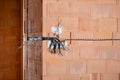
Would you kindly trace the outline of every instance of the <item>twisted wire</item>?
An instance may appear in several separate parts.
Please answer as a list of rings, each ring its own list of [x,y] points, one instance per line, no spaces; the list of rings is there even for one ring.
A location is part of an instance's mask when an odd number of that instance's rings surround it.
[[[71,40],[80,41],[119,41],[120,39],[65,39],[65,41],[71,41],[69,40],[73,41]]]

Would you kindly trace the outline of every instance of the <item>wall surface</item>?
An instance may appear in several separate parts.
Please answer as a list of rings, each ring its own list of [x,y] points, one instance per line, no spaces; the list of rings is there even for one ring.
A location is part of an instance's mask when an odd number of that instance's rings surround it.
[[[63,32],[61,36],[60,34],[60,38],[70,38],[70,31],[71,33],[71,37],[74,38],[92,38],[96,39],[101,38],[120,38],[120,0],[43,0],[43,36],[45,36],[52,35],[51,31],[51,27],[57,25],[59,21],[63,21],[62,25],[63,27]],[[56,54],[54,55],[50,54],[47,48],[47,42],[43,42],[43,80],[120,80],[120,41],[72,41],[70,45],[67,47],[70,49],[67,53],[63,51],[63,56],[58,55]]]
[[[27,37],[40,37],[42,34],[42,19],[41,21],[42,13],[42,4],[41,0],[24,0],[24,48],[23,46],[24,50],[24,56],[23,54],[24,60],[24,80],[42,80],[42,53],[41,55],[42,49],[41,50],[42,46],[42,45],[41,41],[27,41]]]
[[[22,56],[21,49],[18,49],[18,48],[21,44],[22,37],[21,39],[22,34],[21,19],[22,18],[21,13],[21,0],[0,0],[0,80],[22,80],[21,72],[22,70]]]

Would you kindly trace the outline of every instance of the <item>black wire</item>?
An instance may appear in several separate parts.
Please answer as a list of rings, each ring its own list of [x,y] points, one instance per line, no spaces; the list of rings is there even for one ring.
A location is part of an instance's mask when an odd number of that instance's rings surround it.
[[[78,41],[114,41],[112,40],[116,41],[119,41],[120,39],[65,39],[65,41],[73,40]]]

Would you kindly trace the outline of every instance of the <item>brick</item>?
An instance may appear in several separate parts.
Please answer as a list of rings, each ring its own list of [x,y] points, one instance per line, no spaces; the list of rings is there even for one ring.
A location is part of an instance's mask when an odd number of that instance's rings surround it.
[[[111,6],[109,10],[109,16],[115,18],[120,18],[120,6]]]
[[[120,19],[117,19],[117,31],[120,32]]]
[[[43,46],[44,50],[43,51],[44,55],[43,53],[44,61],[49,61],[47,62],[52,61],[57,61],[55,60],[60,61],[64,59],[66,60],[73,59],[71,57],[75,57],[73,56],[70,57],[69,52],[69,49],[68,52],[65,52],[61,50],[63,55],[64,56],[62,56],[57,53],[58,54],[54,54],[50,53],[47,47],[47,42],[45,43],[43,43]],[[70,54],[71,54],[71,53],[70,52]],[[68,57],[68,55],[69,55],[69,56]],[[66,57],[67,57],[67,58],[66,59]]]
[[[102,59],[118,59],[119,57],[118,56],[119,52],[119,48],[115,46],[107,46],[109,47],[105,46],[106,47],[101,46],[103,47],[99,47],[99,52],[101,60]]]
[[[18,23],[20,26],[20,20],[17,19],[18,16],[7,15],[5,16],[4,17],[4,18],[2,22],[4,25],[5,26],[10,27],[14,27],[12,30],[15,28],[16,29],[18,29],[14,26],[18,26]]]
[[[95,73],[94,74],[90,74],[92,80],[101,80],[101,74]]]
[[[18,32],[17,34],[18,30],[17,28],[21,28],[20,27],[15,25],[14,27],[8,26],[3,26],[7,28],[4,30],[4,36],[12,36],[10,35],[16,36],[17,35],[18,37]],[[16,27],[16,28],[15,29],[15,27]],[[11,28],[12,28],[12,29],[11,30]]]
[[[120,1],[118,0],[116,1],[119,6],[120,6]]]
[[[48,13],[47,12],[47,1],[44,0],[43,3],[43,8],[44,6],[43,12],[43,16],[46,17]]]
[[[95,5],[91,7],[91,17],[95,19],[98,18],[104,17],[108,17],[109,15],[109,7],[106,5]]]
[[[112,74],[114,73],[110,74],[101,74],[101,80],[119,80],[119,75],[117,74]]]
[[[112,41],[94,41],[94,45],[97,46],[112,46]]]
[[[0,44],[3,44],[4,40],[3,36],[0,36]]]
[[[112,32],[116,32],[117,31],[116,24],[114,20],[103,20],[103,17],[110,17],[110,19],[115,19],[119,17],[119,13],[111,12],[112,11],[110,6],[114,6],[115,2],[115,0],[104,0],[106,1],[98,0],[71,0],[67,1],[63,0],[44,0],[43,3],[43,28],[43,32],[42,32],[44,36],[48,36],[48,33],[50,33],[50,36],[54,36],[51,32],[51,27],[53,26],[57,26],[58,22],[63,19],[63,32],[60,36],[61,39],[70,38],[69,33],[70,32],[72,32],[72,38],[112,38]],[[91,78],[90,77],[92,73],[92,80],[100,80],[101,74],[98,73],[106,73],[105,66],[106,65],[104,60],[98,60],[99,56],[98,54],[101,53],[100,58],[103,59],[116,59],[117,55],[112,53],[117,53],[118,50],[114,46],[109,48],[108,46],[112,46],[112,41],[72,41],[72,44],[67,47],[71,50],[68,50],[67,53],[63,51],[63,56],[56,55],[58,54],[53,55],[48,51],[47,46],[47,41],[44,41],[42,45],[43,51],[43,80],[90,80]],[[107,79],[113,80],[117,80],[117,78],[113,76],[112,77],[113,72],[110,77],[110,75],[105,77],[102,76],[101,80],[109,80]],[[31,51],[32,49],[28,51],[31,53],[30,56],[36,56],[37,51]],[[29,74],[29,79],[35,79],[35,75],[33,74]],[[103,46],[100,48],[100,52],[97,52],[96,48],[99,48],[95,46]],[[35,15],[39,15],[37,14],[39,13],[35,11],[36,14],[32,14]],[[81,57],[85,61],[81,62]],[[95,31],[100,32],[102,33],[94,33],[92,32],[97,32]],[[86,63],[86,58],[88,62]],[[33,12],[32,9],[31,12]],[[37,26],[39,26],[38,23]],[[37,50],[36,47],[35,50]],[[35,53],[35,55],[32,54]],[[86,74],[89,73],[91,74]]]
[[[75,39],[92,39],[94,37],[94,33],[89,31],[83,31],[79,32],[70,33],[72,34],[72,38]]]
[[[73,46],[77,45],[77,46],[81,45],[79,46],[93,46],[93,44],[94,46],[93,41],[79,41],[73,40],[75,41],[71,41]]]
[[[100,19],[99,20],[99,24],[98,22],[99,26],[99,31],[102,32],[116,32],[117,30],[117,19],[111,18],[102,18]],[[108,25],[108,23],[109,23],[109,24]]]
[[[94,44],[93,45],[94,41],[79,41],[77,44],[83,46],[93,46]],[[75,43],[76,44],[76,41],[73,41],[73,45]]]
[[[81,0],[71,0],[67,1],[68,2],[69,2],[73,5],[78,4],[86,4],[87,5],[95,3],[97,1],[93,0],[89,1],[90,0],[83,0],[85,1]],[[62,0],[59,1],[59,0],[57,1],[59,2],[66,2],[66,1]],[[56,1],[58,0],[50,0],[52,1]],[[72,4],[73,3],[75,4]]]
[[[18,11],[20,10],[14,9],[10,9],[9,11],[9,8],[4,9],[3,7],[3,10],[1,12],[2,15],[1,15],[3,19],[10,17],[16,18],[19,17]]]
[[[118,60],[120,57],[120,51],[118,54]],[[117,49],[120,50],[120,48]]]
[[[72,16],[72,17],[82,17],[82,18],[85,18],[85,17],[90,17],[90,8],[91,6],[90,3],[89,3],[90,1],[86,1],[86,3],[84,1],[76,2],[76,3],[73,2],[70,4],[70,10],[69,10],[70,11],[70,16]],[[92,2],[92,1],[91,1]],[[88,3],[87,3],[88,2]],[[74,3],[74,4],[73,3]]]
[[[43,80],[59,80],[59,77],[55,76],[47,76],[43,77]]]
[[[67,2],[61,3],[63,2],[56,2],[52,3],[48,3],[47,6],[47,11],[49,14],[47,15],[52,16],[58,17],[59,16],[60,18],[61,14],[63,16],[69,15],[70,11],[69,4]]]
[[[79,46],[77,45],[74,46],[73,44],[70,44],[67,46],[68,50],[67,51],[63,51],[62,55],[63,54],[64,55],[60,58],[63,60],[67,60],[74,61],[79,60],[80,56],[79,58]]]
[[[4,73],[2,72],[0,72],[0,79],[3,80],[4,80]]]
[[[62,21],[63,32],[64,31],[66,31],[69,32],[67,31],[72,32],[77,32],[78,30],[78,18],[73,18],[65,17],[61,17],[58,19]],[[74,26],[74,30],[73,27],[72,26]]]
[[[60,0],[53,0],[47,1],[49,0],[45,0],[42,2],[48,2],[49,3],[54,2],[58,2]]]
[[[120,36],[119,38],[120,34],[119,32],[115,32],[114,34],[113,32],[113,39],[120,39]],[[118,41],[113,41],[113,45],[115,46],[119,46],[120,44],[120,42]]]
[[[79,32],[76,32],[72,33],[72,39],[105,39],[103,38],[108,39],[110,38],[111,40],[112,34],[113,33],[108,32],[110,33],[106,32],[102,32],[104,33],[100,32],[96,33],[97,32],[92,32],[83,31]],[[112,41],[72,41],[72,44],[76,45],[75,44],[79,45],[83,45],[83,46],[87,45],[91,45],[92,47],[92,45],[99,46],[112,46]]]
[[[64,27],[63,29],[63,33],[59,35],[59,38],[62,40],[66,39],[70,39],[71,35],[69,35],[73,32],[64,31]],[[67,41],[68,43],[70,42],[68,41]]]
[[[103,60],[89,60],[87,63],[87,72],[90,73],[104,73],[105,71],[105,61]]]
[[[16,36],[7,36],[9,37],[5,37],[5,41],[7,44],[7,42],[11,43],[13,40],[14,42],[18,39],[17,38]]]
[[[56,61],[58,62],[53,61],[55,62],[50,63],[52,62],[48,63],[47,63],[46,67],[47,65],[47,75],[65,75],[66,71],[66,64],[62,62],[60,62]]]
[[[109,60],[111,61],[107,61],[106,68],[107,73],[120,73],[120,61],[114,60]]]
[[[35,5],[39,3],[40,5],[41,1],[36,0],[32,0],[28,2],[33,5],[34,3]]]
[[[56,59],[56,56],[54,56],[48,51],[47,44],[45,43],[43,43],[43,49],[44,47],[43,53],[46,53],[44,54],[43,54],[44,60],[46,61],[49,60],[47,61],[52,60]]]
[[[36,66],[35,65],[34,61],[36,60],[31,60],[29,59],[28,63],[28,67],[30,70],[28,71],[34,71],[34,69],[32,69]]]
[[[78,4],[76,0],[75,3],[76,4],[70,4],[74,2],[73,1],[72,0],[67,2],[66,1],[62,1],[58,2],[50,3],[47,5],[48,7],[49,16],[56,16],[56,17],[60,16],[58,17],[62,16],[67,17],[65,16],[69,17],[73,16],[71,17],[75,16],[73,17],[79,17],[77,16],[82,17],[84,17],[82,16],[86,17],[90,16],[90,6],[89,8],[87,4],[82,5],[84,4],[82,4]],[[82,6],[80,7],[79,5],[80,5]]]
[[[74,41],[76,40],[72,41],[72,45],[74,46],[75,45],[88,46],[93,46],[94,44],[93,45],[94,41]]]
[[[80,74],[78,75],[85,73],[86,73],[86,62],[81,60],[82,61],[72,62],[69,64],[70,68],[70,74]]]
[[[8,3],[7,1],[4,1],[4,8],[7,9],[19,9],[20,7],[19,1],[17,2],[16,0],[12,0]]]
[[[10,62],[5,62],[2,64],[0,64],[1,65],[0,68],[4,71],[3,74],[6,70],[7,71],[11,70],[11,67]],[[13,73],[13,75],[14,75],[14,74]],[[7,76],[7,75],[6,74],[6,76]]]
[[[98,47],[96,46],[80,46],[80,58],[87,59],[98,59],[99,58]]]
[[[83,74],[80,78],[80,80],[90,80],[90,74]]]
[[[72,39],[92,39],[93,37],[93,32],[82,31],[80,32],[76,32],[72,33]],[[79,41],[73,40],[71,41],[73,45],[82,45],[80,46],[89,45],[93,45],[93,41]]]
[[[29,11],[28,17],[29,15],[29,20],[33,20],[35,17],[35,11],[36,13],[35,9],[36,10],[35,6],[30,6],[29,9],[28,13]],[[31,14],[31,12],[32,12],[32,13]],[[27,14],[26,13],[26,15],[27,15]]]
[[[60,80],[80,80],[80,77],[74,77],[69,76],[65,77],[61,77]]]
[[[5,46],[2,46],[2,49],[0,49],[6,53],[7,54],[12,54],[11,55],[17,52],[16,48],[17,50],[17,48],[13,46],[11,47],[7,46],[9,47]],[[12,53],[10,53],[10,52],[11,52]],[[8,55],[6,55],[6,56],[7,56]]]
[[[82,4],[92,5],[97,3],[97,0],[93,0],[89,1],[90,0],[83,0],[85,1],[82,0],[77,1]]]
[[[28,79],[28,75],[27,70],[24,70],[24,79],[27,80]]]
[[[99,5],[100,4],[111,5],[115,5],[116,4],[116,0],[98,0]]]
[[[80,18],[79,21],[79,30],[82,31],[97,31],[98,27],[97,29],[97,20],[88,18]]]
[[[44,25],[43,29],[43,33],[47,31],[49,32],[47,33],[51,32],[51,27],[54,26],[58,26],[58,21],[59,23],[58,18],[50,17],[43,17],[43,27]]]
[[[45,61],[44,60],[42,67],[43,65],[43,76],[45,76],[47,71],[47,65]],[[49,79],[49,78],[48,77],[48,79]]]
[[[92,36],[96,39],[111,39],[112,37],[112,32],[94,32],[94,36]]]
[[[30,58],[34,59],[35,57],[35,53],[34,55],[35,51],[35,47],[30,47],[30,44],[28,48],[28,54],[29,52],[28,58]]]
[[[17,78],[17,71],[9,71],[5,72],[4,80],[5,79],[6,80],[16,80]],[[10,75],[7,75],[8,74]]]

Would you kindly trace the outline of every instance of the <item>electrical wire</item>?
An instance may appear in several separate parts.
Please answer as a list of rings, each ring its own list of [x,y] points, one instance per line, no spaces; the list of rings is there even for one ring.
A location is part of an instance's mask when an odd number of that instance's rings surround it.
[[[104,39],[106,38],[102,39],[103,38],[99,39],[65,39],[65,41],[71,41],[69,40],[74,41],[119,41],[120,39]]]

